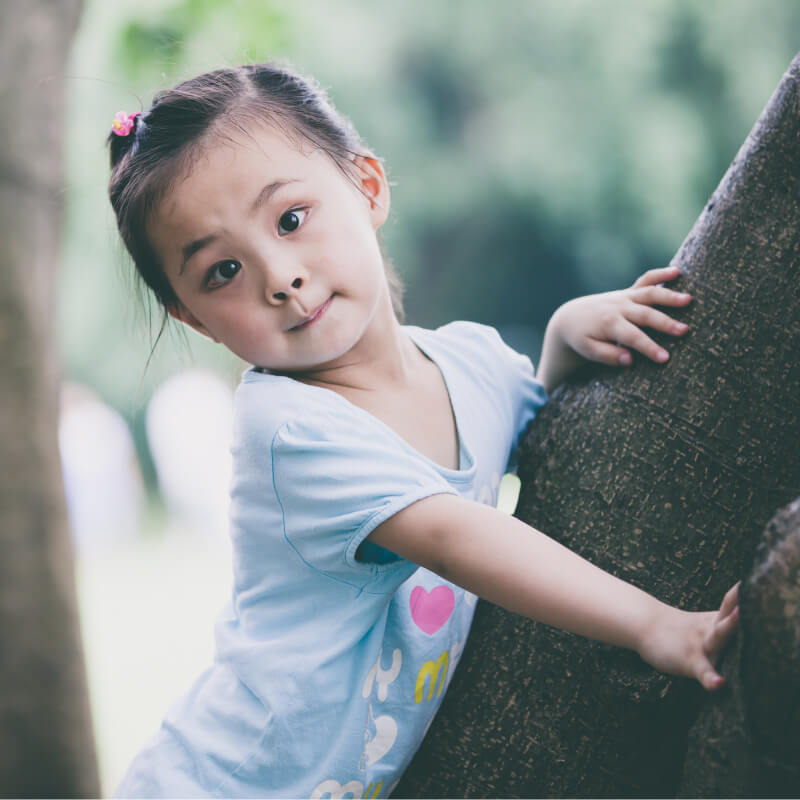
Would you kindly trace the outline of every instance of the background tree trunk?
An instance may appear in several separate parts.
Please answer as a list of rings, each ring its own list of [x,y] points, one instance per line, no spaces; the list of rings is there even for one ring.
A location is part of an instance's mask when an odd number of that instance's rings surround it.
[[[72,554],[67,529],[57,445],[57,398],[59,375],[54,337],[56,268],[63,192],[62,143],[67,122],[64,101],[64,70],[80,10],[80,0],[4,0],[0,5],[0,273],[0,350],[2,354],[0,428],[0,699],[0,792],[5,796],[67,797],[99,795],[75,592]]]
[[[678,285],[694,294],[694,303],[680,315],[693,326],[686,339],[674,347],[667,366],[640,363],[632,370],[601,369],[558,390],[528,432],[519,466],[523,486],[517,514],[605,569],[684,609],[712,608],[752,561],[757,538],[776,509],[800,494],[800,279],[800,55],[792,65],[672,263],[683,270]],[[731,694],[705,695],[697,684],[656,674],[634,655],[533,623],[482,602],[462,659],[438,716],[394,796],[639,796],[674,796],[680,783],[690,727],[700,710],[730,701]],[[752,795],[747,786],[727,786],[726,794]],[[733,715],[743,727],[741,707]]]

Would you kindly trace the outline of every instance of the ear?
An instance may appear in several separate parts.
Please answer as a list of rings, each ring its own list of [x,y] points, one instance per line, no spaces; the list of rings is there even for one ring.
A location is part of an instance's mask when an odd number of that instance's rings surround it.
[[[178,301],[174,304],[167,306],[167,312],[175,319],[185,324],[201,334],[209,338],[216,343],[220,342],[189,310]]]
[[[379,159],[370,153],[355,156],[354,162],[357,172],[357,184],[360,191],[369,201],[370,213],[373,225],[376,230],[384,224],[388,217],[390,204],[390,191],[383,167]]]

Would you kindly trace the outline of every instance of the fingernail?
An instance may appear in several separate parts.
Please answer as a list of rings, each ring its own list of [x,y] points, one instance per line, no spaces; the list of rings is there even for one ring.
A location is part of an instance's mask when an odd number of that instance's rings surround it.
[[[674,322],[672,325],[672,329],[674,333],[679,333],[683,332],[688,329],[688,325],[682,322]]]
[[[669,356],[668,352],[664,350],[659,350],[656,355],[656,360],[662,363],[668,360]]]
[[[631,355],[625,351],[624,353],[620,354],[619,359],[619,363],[626,366],[631,364],[632,360]]]
[[[679,295],[681,299],[691,299],[691,295],[688,293],[680,293],[680,295]]]

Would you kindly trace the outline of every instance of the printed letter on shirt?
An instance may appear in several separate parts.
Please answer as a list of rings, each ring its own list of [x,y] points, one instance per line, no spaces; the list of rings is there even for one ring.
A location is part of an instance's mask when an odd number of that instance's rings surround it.
[[[363,784],[358,781],[351,781],[343,785],[334,779],[329,779],[319,784],[314,790],[311,795],[312,800],[325,797],[327,794],[333,800],[342,800],[349,794],[353,800],[361,800],[363,792]]]
[[[449,654],[446,649],[436,661],[428,661],[424,663],[419,672],[417,677],[415,689],[415,703],[421,703],[423,696],[426,676],[430,678],[430,683],[427,700],[431,700],[434,695],[434,689],[438,679],[439,685],[436,693],[437,697],[442,691],[448,671],[449,663]]]
[[[353,800],[377,800],[383,784],[383,779],[376,784],[371,781],[364,792],[363,785],[360,781],[351,781],[343,785],[332,778],[321,783],[316,787],[311,795],[311,800],[316,800],[325,796],[329,796],[331,800],[344,800],[345,795],[350,795]]]
[[[394,719],[386,715],[381,715],[374,720],[376,731],[375,737],[368,741],[365,746],[366,766],[369,766],[384,757],[391,749],[397,737],[398,731],[398,726]]]
[[[392,662],[391,667],[387,670],[381,669],[381,663],[382,651],[379,652],[376,662],[370,670],[363,685],[362,692],[362,696],[365,698],[369,697],[373,687],[373,683],[377,680],[378,686],[377,694],[379,701],[383,702],[387,699],[388,693],[388,687],[399,675],[402,665],[402,653],[399,648],[395,648],[392,654]]]

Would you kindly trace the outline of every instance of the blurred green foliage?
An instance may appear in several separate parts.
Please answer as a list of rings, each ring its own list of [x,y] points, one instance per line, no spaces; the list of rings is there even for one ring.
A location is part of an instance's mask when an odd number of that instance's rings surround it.
[[[288,45],[284,15],[271,4],[262,0],[239,0],[235,2],[222,2],[218,0],[178,0],[178,2],[163,2],[156,9],[136,14],[122,21],[119,28],[117,54],[124,74],[135,81],[152,77],[154,65],[171,76],[180,71],[185,65],[197,63],[200,71],[220,64],[208,61],[204,53],[212,52],[227,40],[237,55],[237,61],[255,60],[265,57],[258,54],[287,49]]]
[[[174,332],[161,341],[146,372],[151,337],[105,197],[107,162],[103,141],[116,110],[146,108],[154,92],[202,70],[249,61],[283,58],[318,78],[386,164],[393,184],[393,217],[383,232],[388,251],[408,285],[408,321],[432,327],[458,317],[500,326],[510,342],[536,356],[541,331],[554,308],[570,296],[627,285],[645,268],[666,263],[681,243],[800,44],[800,4],[794,0],[572,0],[408,0],[404,3],[372,0],[161,0],[88,0],[70,72],[71,100],[67,129],[69,180],[62,270],[60,334],[66,373],[89,384],[135,423],[154,384],[186,362],[211,364],[234,382],[242,366],[190,333],[190,347]],[[158,330],[160,312],[151,309]]]

